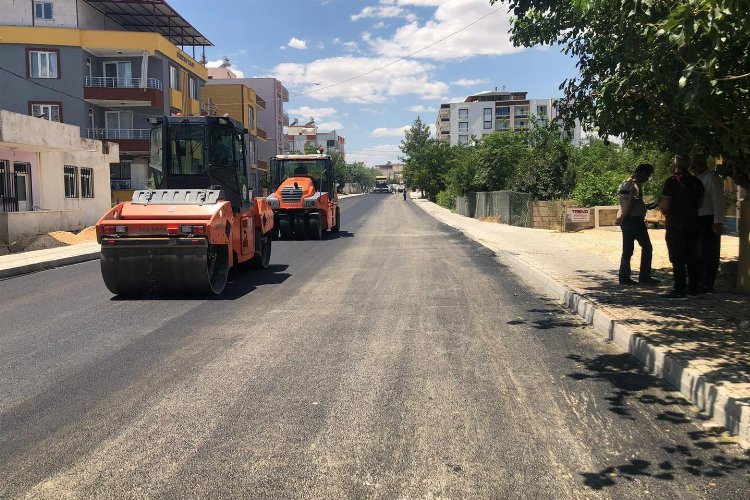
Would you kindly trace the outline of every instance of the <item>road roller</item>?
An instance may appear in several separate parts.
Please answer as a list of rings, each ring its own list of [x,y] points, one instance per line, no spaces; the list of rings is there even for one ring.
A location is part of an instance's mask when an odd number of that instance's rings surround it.
[[[204,116],[151,118],[149,170],[149,189],[134,191],[131,201],[118,204],[108,211],[96,224],[97,241],[101,244],[101,270],[104,283],[112,293],[120,295],[150,295],[221,294],[226,284],[230,267],[241,264],[256,268],[266,268],[270,260],[274,219],[273,212],[265,198],[258,196],[257,173],[248,168],[247,157],[248,135],[242,124],[228,117]]]
[[[278,236],[282,239],[322,239],[326,231],[338,232],[340,228],[340,212],[334,177],[334,168],[331,156],[324,155],[321,148],[320,154],[290,155],[277,155],[270,160],[270,176],[272,193],[266,198],[274,213],[274,226],[278,231]]]

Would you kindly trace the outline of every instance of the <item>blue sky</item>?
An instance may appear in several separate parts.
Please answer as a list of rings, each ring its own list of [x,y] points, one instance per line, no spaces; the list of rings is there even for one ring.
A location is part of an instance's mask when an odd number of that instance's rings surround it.
[[[511,45],[508,34],[508,15],[503,5],[490,6],[488,0],[212,0],[170,0],[171,5],[216,45],[206,49],[207,58],[217,64],[224,55],[229,57],[235,70],[248,77],[273,76],[280,79],[289,90],[290,101],[285,108],[292,119],[307,120],[312,115],[324,131],[335,129],[346,138],[347,160],[361,160],[370,165],[397,160],[404,127],[410,125],[418,114],[428,124],[434,123],[440,103],[461,100],[469,95],[497,87],[515,91],[528,91],[530,98],[558,97],[560,81],[576,74],[574,62],[554,48],[517,49]],[[331,86],[388,64],[387,68],[340,85]],[[467,26],[462,31],[440,42],[435,42]],[[418,51],[405,60],[391,64],[401,58]]]

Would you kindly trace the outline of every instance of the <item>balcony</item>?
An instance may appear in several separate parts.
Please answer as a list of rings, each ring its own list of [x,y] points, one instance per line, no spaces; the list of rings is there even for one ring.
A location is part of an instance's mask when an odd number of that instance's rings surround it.
[[[164,102],[164,95],[162,82],[155,78],[148,78],[144,80],[140,78],[94,77],[85,76],[83,84],[84,88],[84,99],[91,103],[109,107],[132,106],[142,106],[163,108]]]
[[[266,102],[261,97],[256,94],[256,103],[261,109],[265,110],[266,108]]]
[[[129,190],[133,189],[132,184],[132,179],[110,179],[110,185],[112,190]]]
[[[256,133],[257,137],[265,141],[266,139],[267,141],[267,134],[265,130],[258,128],[256,128]]]
[[[96,129],[86,128],[86,138],[107,141],[111,141],[119,144],[121,152],[147,152],[150,148],[150,135],[151,129]]]
[[[288,114],[284,112],[282,115],[282,125],[284,126],[288,126],[289,124],[289,116]]]

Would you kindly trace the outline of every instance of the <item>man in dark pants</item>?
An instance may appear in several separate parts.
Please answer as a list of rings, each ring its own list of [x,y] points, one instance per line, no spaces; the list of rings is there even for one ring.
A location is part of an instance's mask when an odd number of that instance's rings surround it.
[[[670,261],[673,265],[674,281],[674,289],[662,296],[667,299],[686,299],[687,295],[695,295],[699,293],[696,256],[698,237],[698,211],[704,192],[703,184],[695,177],[689,173],[690,159],[688,155],[676,155],[673,164],[673,176],[666,180],[662,192],[661,209],[666,218],[666,240]]]
[[[652,251],[652,246],[645,222],[647,208],[643,200],[642,185],[648,181],[654,170],[652,165],[643,163],[637,166],[633,175],[621,184],[618,193],[620,200],[621,212],[615,223],[622,228],[623,248],[618,276],[620,285],[637,285],[635,281],[631,279],[631,258],[633,254],[635,240],[639,243],[641,250],[641,257],[639,277],[638,283],[648,285],[658,284],[658,280],[651,277]]]
[[[713,293],[715,281],[719,267],[721,238],[724,228],[723,224],[725,209],[724,187],[722,179],[714,172],[708,169],[705,155],[692,155],[691,168],[693,173],[703,184],[705,191],[703,200],[699,209],[698,281],[701,292]]]

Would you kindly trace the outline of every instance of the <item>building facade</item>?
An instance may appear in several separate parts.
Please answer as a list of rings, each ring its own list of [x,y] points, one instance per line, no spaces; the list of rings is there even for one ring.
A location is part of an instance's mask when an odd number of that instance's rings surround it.
[[[129,199],[133,189],[146,187],[150,130],[149,117],[178,114],[200,114],[201,90],[208,78],[206,68],[195,59],[195,48],[211,44],[163,0],[120,2],[113,0],[70,0],[34,1],[0,0],[0,59],[9,71],[0,73],[0,108],[44,119],[78,126],[83,137],[115,142],[120,146],[121,160],[113,163],[111,174],[113,201]],[[192,47],[192,55],[188,54],[185,47]]]
[[[404,163],[393,163],[389,162],[381,165],[377,165],[374,167],[380,171],[380,175],[384,176],[388,178],[388,180],[392,180],[400,182],[403,180],[403,175]]]
[[[436,137],[453,145],[466,144],[474,137],[479,138],[495,131],[528,129],[534,125],[535,120],[544,119],[551,122],[558,118],[559,111],[557,99],[527,99],[527,92],[513,92],[495,91],[468,96],[464,102],[442,104],[435,123]],[[566,131],[572,144],[579,145],[582,135],[581,124],[577,121],[573,130]]]
[[[321,132],[311,116],[311,120],[303,125],[293,124],[288,126],[285,138],[287,152],[297,151],[304,152],[306,147],[314,147],[317,151],[321,146],[326,154],[331,154],[336,153],[345,158],[345,137],[339,134],[335,130],[328,132]]]
[[[0,242],[9,243],[22,234],[40,234],[56,230],[78,230],[94,224],[111,206],[109,177],[111,164],[119,162],[119,149],[118,144],[81,138],[79,126],[62,124],[0,109]]]

